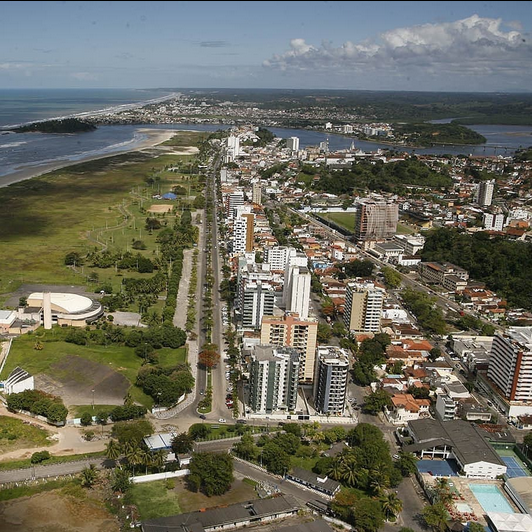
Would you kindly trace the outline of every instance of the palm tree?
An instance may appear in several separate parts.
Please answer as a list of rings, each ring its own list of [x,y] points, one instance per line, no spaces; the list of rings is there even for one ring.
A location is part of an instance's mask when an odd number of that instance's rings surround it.
[[[148,472],[148,467],[152,465],[153,463],[153,457],[150,451],[146,449],[141,449],[140,452],[139,456],[141,459],[140,463],[144,465],[145,465],[145,473],[147,476]]]
[[[370,481],[369,485],[372,491],[377,495],[379,495],[383,493],[385,489],[389,487],[389,477],[385,473],[380,470],[371,470],[370,473]]]
[[[107,445],[105,453],[107,458],[114,461],[116,464],[116,460],[118,459],[122,452],[121,445],[116,440],[112,439],[111,439]]]
[[[445,532],[447,525],[447,520],[449,519],[449,515],[443,503],[439,502],[431,506],[427,506],[423,509],[422,514],[426,524],[430,526],[435,530],[439,532]]]
[[[132,446],[126,453],[126,458],[128,462],[133,468],[133,477],[135,470],[135,465],[141,464],[143,460],[143,453],[142,449],[138,446]]]
[[[160,472],[166,461],[167,452],[163,450],[160,450],[153,453],[152,458],[152,462],[153,464],[159,471]]]
[[[331,478],[335,480],[339,480],[341,479],[343,475],[344,465],[340,460],[336,459],[332,463],[330,467],[327,472],[327,473]]]
[[[383,497],[381,501],[383,512],[387,520],[391,518],[395,517],[402,511],[403,507],[402,501],[399,499],[395,493],[388,493]]]
[[[348,485],[352,487],[357,484],[358,476],[358,469],[355,463],[347,462],[343,464],[341,471],[341,479],[345,481]]]
[[[98,476],[98,473],[94,464],[90,464],[89,467],[84,468],[81,472],[81,486],[91,488],[95,482]]]

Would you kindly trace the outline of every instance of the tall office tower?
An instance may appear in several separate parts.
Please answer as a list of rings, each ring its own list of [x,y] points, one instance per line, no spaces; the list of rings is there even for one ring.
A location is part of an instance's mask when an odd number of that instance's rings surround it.
[[[488,379],[495,383],[505,398],[511,401],[517,401],[532,402],[532,327],[511,327],[503,334],[496,334],[492,346],[487,375]]]
[[[478,191],[477,201],[480,206],[485,207],[492,205],[493,192],[494,194],[495,180],[487,180],[489,181],[484,181],[479,184]]]
[[[346,393],[349,365],[349,359],[346,351],[334,346],[319,346],[317,353],[315,384],[315,406],[317,411],[323,414],[342,415],[345,407]]]
[[[355,282],[347,284],[344,315],[344,322],[347,330],[358,333],[365,332],[379,332],[380,328],[380,323],[384,298],[384,289],[376,286],[371,282]]]
[[[279,346],[287,346],[295,348],[301,353],[299,372],[299,382],[307,384],[313,383],[314,377],[318,321],[311,318],[303,320],[297,314],[287,313],[281,318],[269,316],[264,316],[262,320],[260,344],[267,344]]]
[[[283,288],[287,287],[285,302],[286,311],[297,313],[303,319],[307,319],[309,314],[309,309],[311,286],[311,275],[307,266],[295,266],[289,267],[289,279],[285,278],[285,284]]]
[[[252,186],[252,202],[255,204],[261,205],[262,203],[262,188],[260,182],[254,182]]]
[[[232,254],[241,254],[247,252],[252,252],[254,247],[254,214],[250,213],[243,213],[235,218],[233,227]]]
[[[244,191],[239,191],[237,192],[231,193],[227,195],[226,204],[226,214],[228,218],[234,218],[235,214],[235,209],[240,206],[244,206],[245,200]]]
[[[365,200],[358,205],[355,217],[355,238],[360,245],[372,241],[385,240],[393,237],[397,229],[398,217],[398,205],[395,203],[384,201]]]
[[[293,348],[259,345],[254,347],[250,364],[250,407],[255,413],[269,414],[279,410],[295,411],[297,402],[297,391],[299,368],[299,352]]]
[[[260,329],[263,316],[265,315],[269,316],[273,315],[275,299],[275,290],[269,283],[260,281],[244,281],[242,300],[242,307],[241,311],[242,317],[242,327],[247,328]]]
[[[299,149],[299,138],[297,137],[291,137],[287,139],[287,148],[291,150],[293,152],[297,152]]]

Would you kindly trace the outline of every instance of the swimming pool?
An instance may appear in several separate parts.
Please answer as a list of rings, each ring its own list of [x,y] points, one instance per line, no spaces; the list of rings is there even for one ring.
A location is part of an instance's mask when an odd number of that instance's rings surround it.
[[[469,486],[471,490],[484,510],[484,511],[488,512],[516,513],[507,500],[505,496],[497,486],[488,484],[470,484]]]

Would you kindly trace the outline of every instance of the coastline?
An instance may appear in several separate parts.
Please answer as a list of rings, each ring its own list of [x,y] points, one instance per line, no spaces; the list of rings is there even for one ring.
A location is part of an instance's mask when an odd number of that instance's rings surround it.
[[[155,129],[145,128],[139,128],[138,131],[147,135],[147,138],[139,142],[139,144],[133,148],[118,150],[114,152],[84,157],[74,161],[65,159],[56,161],[49,163],[21,169],[5,176],[0,176],[0,188],[49,173],[53,171],[82,163],[114,156],[126,153],[140,151],[154,147],[168,140],[180,131],[174,130]]]

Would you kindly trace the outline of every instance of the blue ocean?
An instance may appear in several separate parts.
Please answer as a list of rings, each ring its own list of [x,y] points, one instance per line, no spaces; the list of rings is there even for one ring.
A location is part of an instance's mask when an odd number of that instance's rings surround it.
[[[171,90],[99,89],[0,89],[0,96],[0,178],[55,162],[75,162],[90,157],[124,152],[136,148],[146,137],[141,125],[100,126],[96,131],[75,134],[8,133],[1,128],[36,121],[104,110],[125,108],[159,100],[171,94]],[[414,150],[397,147],[400,151],[409,151],[421,154],[509,155],[517,149],[532,145],[532,126],[489,126],[469,126],[486,137],[487,143],[481,146],[448,146]],[[350,148],[353,140],[356,148],[366,151],[375,151],[380,148],[389,149],[391,145],[361,141],[343,136],[314,131],[279,128],[268,128],[277,136],[283,138],[294,136],[300,137],[300,147],[315,146],[327,139],[331,151]],[[220,125],[167,124],[159,126],[148,125],[143,127],[181,130],[186,129],[213,131],[220,129]]]

